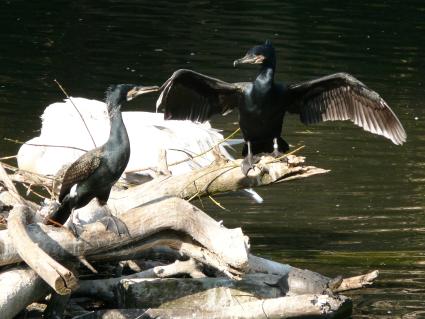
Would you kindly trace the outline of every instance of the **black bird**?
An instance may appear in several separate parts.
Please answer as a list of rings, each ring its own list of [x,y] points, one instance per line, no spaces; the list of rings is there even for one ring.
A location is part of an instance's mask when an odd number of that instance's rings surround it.
[[[164,115],[166,119],[186,119],[203,122],[215,114],[224,114],[234,108],[239,108],[239,123],[246,143],[241,154],[246,156],[242,164],[243,173],[247,174],[255,161],[252,154],[273,152],[276,157],[280,152],[286,152],[290,146],[281,138],[282,122],[286,112],[298,114],[302,123],[309,124],[325,121],[350,120],[367,131],[389,138],[395,144],[400,145],[406,141],[406,133],[401,123],[385,101],[374,91],[347,73],[336,73],[308,81],[287,85],[274,82],[276,63],[275,51],[270,41],[266,41],[264,44],[251,48],[243,58],[234,61],[234,66],[245,63],[260,65],[260,70],[254,82],[229,83],[186,69],[177,70],[160,88],[161,93],[157,102],[157,107],[165,110]]]
[[[110,133],[107,142],[101,146],[91,150],[84,154],[69,166],[63,178],[62,184],[59,196],[60,208],[48,218],[60,224],[66,223],[65,222],[73,211],[86,205],[94,198],[97,198],[99,204],[102,206],[106,204],[112,187],[117,181],[124,171],[128,163],[130,155],[130,145],[126,129],[122,119],[121,111],[121,107],[123,103],[130,100],[134,97],[136,92],[147,92],[158,89],[158,87],[137,86],[128,84],[119,84],[108,87],[106,94],[106,103],[110,120]],[[51,223],[48,219],[45,223]],[[73,227],[75,234],[77,230]]]

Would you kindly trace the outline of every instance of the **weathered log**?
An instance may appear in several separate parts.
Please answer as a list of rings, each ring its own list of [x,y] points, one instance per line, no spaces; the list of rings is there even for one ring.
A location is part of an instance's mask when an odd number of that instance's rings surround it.
[[[187,199],[197,196],[220,193],[258,186],[268,185],[280,181],[296,179],[328,172],[329,171],[311,166],[303,166],[304,158],[291,155],[286,160],[280,161],[270,157],[263,157],[257,165],[255,170],[251,170],[248,176],[245,176],[240,169],[241,160],[224,163],[217,163],[210,166],[193,171],[184,175],[161,177],[144,184],[136,186],[124,191],[118,191],[112,194],[108,202],[108,206],[114,211],[118,212],[123,212],[148,202],[162,198],[166,196],[175,196]]]
[[[345,280],[330,288],[331,279],[312,272],[265,260],[248,254],[248,242],[240,230],[236,232],[226,229],[212,219],[204,227],[205,221],[194,217],[204,213],[188,203],[167,197],[171,195],[187,198],[225,191],[305,177],[326,171],[302,166],[303,158],[289,156],[289,164],[264,157],[258,166],[248,177],[243,176],[237,163],[220,163],[182,176],[159,178],[149,183],[126,190],[113,192],[107,206],[128,225],[131,238],[120,238],[109,232],[100,223],[88,224],[80,239],[76,240],[64,229],[55,229],[42,225],[31,225],[29,233],[34,240],[41,240],[40,244],[56,257],[63,258],[85,255],[88,260],[104,260],[116,258],[130,258],[149,249],[163,247],[177,251],[215,268],[231,277],[248,270],[253,273],[236,282],[227,278],[181,279],[140,279],[118,278],[97,287],[97,297],[106,296],[111,299],[110,289],[120,280],[119,288],[114,288],[118,296],[124,292],[137,292],[137,284],[142,285],[138,296],[124,295],[125,303],[135,299],[142,304],[133,303],[135,308],[154,307],[151,312],[175,318],[180,315],[184,318],[195,316],[201,318],[252,318],[264,315],[271,317],[332,316],[344,309],[351,309],[350,302],[344,296],[336,297],[321,294],[325,291],[334,291],[342,287],[358,286],[365,278],[352,281]],[[152,269],[138,275],[159,277],[177,272],[168,264],[161,275]],[[0,232],[0,262],[10,240],[10,234]],[[91,205],[79,211],[89,214],[88,222],[97,209]],[[255,276],[263,278],[252,281],[252,293],[244,285]],[[151,306],[139,296],[153,295]],[[160,296],[146,292],[146,285],[150,285],[149,291],[160,291]],[[201,286],[197,281],[211,282],[212,287]],[[174,285],[172,290],[160,286],[170,283]],[[10,260],[18,259],[11,248]],[[257,295],[258,291],[265,291],[265,296]],[[169,311],[157,307],[171,307]],[[262,271],[268,275],[255,274]],[[178,296],[178,291],[185,296]]]
[[[372,285],[374,281],[378,276],[379,275],[379,271],[377,269],[366,274],[343,279],[340,285],[333,290],[335,292],[339,292],[363,288],[363,287]]]
[[[241,280],[235,281],[224,277],[218,278],[167,278],[163,279],[143,278],[122,279],[119,283],[115,291],[115,301],[120,308],[183,308],[209,310],[215,310],[222,307],[236,306],[247,302],[264,299],[282,297],[281,291],[277,288],[268,286],[265,282],[271,279],[269,275],[254,274],[245,277]]]
[[[112,300],[114,299],[114,292],[122,279],[152,278],[165,278],[185,274],[190,276],[193,278],[201,278],[205,277],[197,264],[192,258],[186,261],[180,261],[178,260],[172,264],[163,266],[159,266],[140,272],[131,275],[114,278],[90,280],[81,281],[79,287],[74,294],[94,297]]]
[[[143,206],[125,213],[119,217],[127,226],[131,237],[120,237],[110,232],[100,223],[94,223],[86,226],[78,241],[71,233],[63,228],[57,228],[39,224],[29,225],[28,231],[33,241],[38,243],[45,252],[58,259],[68,258],[74,256],[96,254],[121,246],[146,238],[162,230],[170,229],[188,234],[205,247],[206,253],[212,254],[223,263],[237,269],[242,269],[248,265],[247,248],[247,239],[243,234],[240,228],[234,229],[227,229],[194,206],[178,198],[168,198],[161,201],[149,203]],[[0,265],[10,264],[22,260],[19,256],[8,231],[0,231]]]
[[[293,267],[289,265],[280,263],[270,260],[257,256],[251,254],[250,253],[248,257],[249,259],[249,272],[256,273],[264,273],[280,275],[282,276],[287,274]]]
[[[19,203],[24,205],[26,201],[21,197],[15,186],[6,172],[4,168],[2,163],[0,163],[0,181],[2,181],[6,187],[8,191],[13,198],[16,203]]]
[[[352,303],[348,298],[341,296],[337,297],[326,295],[301,295],[299,296],[274,298],[249,302],[235,306],[218,308],[214,311],[192,308],[172,308],[164,309],[160,308],[136,309],[124,309],[104,310],[76,317],[73,319],[123,319],[146,318],[160,318],[187,319],[191,318],[204,319],[245,319],[268,318],[347,318],[351,315]]]
[[[335,281],[336,278],[330,278],[309,270],[296,268],[286,264],[282,264],[277,262],[249,254],[249,273],[260,273],[280,275],[284,279],[290,282],[289,286],[290,288],[289,294],[294,293],[318,293],[328,289],[333,292],[340,292],[350,290],[359,289],[372,284],[379,274],[379,270],[375,270],[363,275],[346,278]]]
[[[281,265],[286,266],[291,269],[285,274],[255,273],[252,272],[242,277],[240,284],[225,278],[218,278],[214,284],[219,288],[221,284],[226,289],[231,286],[240,286],[247,281],[252,286],[258,285],[253,291],[261,291],[265,285],[272,291],[277,289],[283,295],[314,294],[320,294],[333,291],[333,280],[329,278],[308,270],[299,269],[288,265]],[[95,296],[106,299],[114,299],[114,292],[122,279],[151,278],[161,278],[170,277],[176,274],[181,273],[193,274],[192,269],[192,264],[189,262],[177,262],[174,264],[154,268],[128,276],[106,279],[89,280],[81,282],[80,286],[76,293],[86,296]],[[146,294],[152,296],[153,299],[161,299],[161,296],[154,295],[162,290],[162,298],[176,299],[176,292],[172,292],[172,296],[168,296],[167,284],[161,287],[162,282],[157,282],[158,289],[151,291],[146,288]],[[187,287],[191,284],[196,285],[204,282],[202,281],[191,281],[184,287],[179,288],[181,295],[193,294],[193,289]],[[207,283],[210,284],[214,281],[211,277]],[[250,256],[250,261],[259,257]],[[261,295],[262,299],[271,296]],[[200,300],[199,296],[195,296],[195,300]],[[143,307],[146,305],[137,305],[137,307]],[[161,270],[161,275],[157,274]],[[342,282],[342,277],[338,282]],[[345,281],[352,280],[347,278]]]
[[[326,173],[328,170],[318,168],[304,165],[304,157],[299,157],[292,155],[288,155],[285,159],[281,160],[266,156],[257,164],[255,170],[251,170],[248,176],[243,175],[240,169],[240,160],[233,161],[229,162],[223,161],[216,162],[208,167],[204,167],[182,175],[176,176],[162,176],[144,184],[133,187],[126,190],[113,189],[108,202],[108,207],[118,215],[142,204],[169,196],[174,196],[182,198],[189,199],[193,197],[220,193],[258,186],[268,185],[274,183]],[[82,220],[88,223],[92,222],[97,219],[99,207],[94,205],[89,205],[76,211]],[[30,179],[30,183],[35,183],[46,182],[51,188],[51,179],[43,180],[36,176]],[[17,180],[22,180],[22,176],[30,178],[27,173],[20,177],[16,177]]]
[[[145,258],[154,253],[162,256],[162,258],[166,257],[173,261],[184,256],[190,257],[199,262],[214,269],[219,273],[224,274],[230,278],[238,278],[242,273],[241,271],[229,266],[226,262],[220,259],[217,255],[201,246],[189,237],[173,232],[162,232],[152,236],[147,239],[127,245],[123,248],[105,251],[93,252],[86,256],[92,261],[110,261],[125,260],[131,258]]]
[[[42,298],[50,292],[51,288],[39,277],[35,271],[27,267],[16,267],[0,273],[0,310],[1,318],[6,319],[10,319],[14,317],[28,305],[37,300]]]
[[[12,318],[26,307],[26,306],[48,294],[52,290],[49,286],[34,270],[27,267],[15,267],[0,273],[0,309],[1,317],[7,319]],[[22,199],[10,179],[1,166],[0,171],[2,171],[1,179],[5,185],[8,185],[7,190],[0,193],[2,200],[13,206],[18,205],[22,203],[30,205],[33,209],[38,206],[30,202]],[[18,233],[14,233],[15,239],[21,247],[20,249],[27,249],[22,246],[21,238]],[[19,230],[25,232],[23,220]],[[8,227],[14,227],[13,224]],[[27,239],[26,235],[23,236]]]
[[[77,287],[78,281],[74,274],[65,267],[60,264],[51,257],[36,244],[29,236],[26,228],[27,222],[31,220],[31,215],[33,215],[27,206],[21,205],[15,205],[10,214],[8,220],[8,232],[11,238],[14,247],[22,259],[47,283],[59,294],[64,295],[70,294],[71,291]]]

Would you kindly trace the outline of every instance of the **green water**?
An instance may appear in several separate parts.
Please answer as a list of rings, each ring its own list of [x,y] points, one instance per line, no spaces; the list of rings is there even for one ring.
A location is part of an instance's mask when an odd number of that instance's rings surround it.
[[[425,3],[421,1],[312,1],[121,1],[3,1],[0,5],[0,136],[26,140],[36,135],[40,125],[39,116],[47,105],[64,97],[52,80],[57,78],[71,95],[101,99],[108,83],[127,83],[160,84],[177,68],[189,68],[229,81],[245,81],[254,79],[256,67],[232,68],[232,61],[242,56],[250,46],[271,39],[277,50],[278,62],[276,80],[288,82],[302,80],[340,71],[349,72],[380,93],[400,118],[408,134],[408,142],[402,147],[393,146],[388,140],[367,133],[349,123],[329,123],[307,127],[303,126],[296,117],[286,117],[283,136],[294,147],[305,145],[301,153],[310,164],[332,170],[327,174],[257,190],[266,199],[264,204],[258,205],[238,196],[219,197],[220,202],[231,212],[222,211],[204,199],[203,204],[206,211],[230,227],[241,226],[250,237],[253,252],[283,262],[321,272],[327,275],[356,275],[378,268],[382,274],[374,287],[350,293],[355,302],[354,318],[406,318],[425,317],[425,284],[424,143],[425,111],[423,107],[425,72]],[[237,114],[214,118],[213,125],[228,134],[236,128]],[[15,154],[18,146],[0,139],[1,156]],[[144,99],[131,105],[132,109],[154,110],[153,99]]]

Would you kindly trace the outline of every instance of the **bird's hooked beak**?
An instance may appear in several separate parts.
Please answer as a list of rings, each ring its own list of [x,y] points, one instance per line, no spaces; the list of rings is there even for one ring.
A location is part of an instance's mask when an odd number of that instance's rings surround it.
[[[265,56],[261,55],[250,54],[246,54],[245,56],[240,59],[238,59],[233,62],[233,66],[235,67],[240,64],[262,64],[265,59]]]
[[[127,101],[129,101],[133,99],[139,95],[145,94],[158,91],[160,87],[156,86],[135,86],[135,87],[128,91],[127,94]]]

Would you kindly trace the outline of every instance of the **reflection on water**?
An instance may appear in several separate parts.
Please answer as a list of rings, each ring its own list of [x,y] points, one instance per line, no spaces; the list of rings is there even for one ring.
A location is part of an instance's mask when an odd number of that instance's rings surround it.
[[[276,80],[291,82],[340,71],[349,72],[379,92],[399,116],[408,134],[408,143],[402,147],[395,146],[383,138],[368,134],[348,123],[328,123],[306,128],[294,117],[286,118],[284,128],[285,139],[294,146],[305,145],[303,153],[311,164],[332,170],[329,174],[258,190],[265,198],[264,205],[257,205],[239,197],[229,196],[219,199],[232,213],[220,211],[205,199],[203,203],[207,211],[230,226],[242,226],[251,239],[254,252],[330,275],[344,274],[353,275],[380,268],[382,276],[375,287],[350,294],[355,298],[355,315],[360,318],[387,317],[398,315],[423,316],[425,271],[424,166],[425,147],[423,134],[425,110],[422,106],[425,68],[423,32],[425,28],[425,4],[421,1],[368,1],[364,3],[332,1],[213,1],[132,1],[112,0],[99,2],[54,0],[29,2],[5,1],[0,2],[0,36],[2,47],[0,58],[0,136],[24,140],[34,136],[39,128],[39,116],[46,105],[63,97],[53,81],[56,77],[72,95],[101,99],[106,85],[117,82],[159,84],[178,68],[190,68],[230,81],[245,81],[253,79],[256,71],[252,66],[234,70],[231,63],[253,45],[270,38],[277,49],[278,62]],[[214,119],[213,124],[227,133],[236,128],[237,114]],[[132,109],[153,110],[153,99],[147,99],[132,103]],[[0,140],[2,155],[14,154],[19,146]]]

